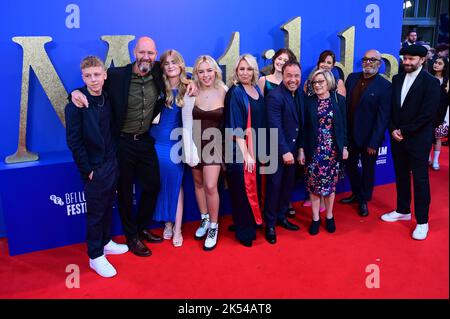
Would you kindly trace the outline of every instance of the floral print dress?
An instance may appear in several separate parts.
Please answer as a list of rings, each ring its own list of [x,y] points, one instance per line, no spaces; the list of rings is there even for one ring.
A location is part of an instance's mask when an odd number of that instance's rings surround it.
[[[312,157],[312,161],[306,166],[306,182],[308,191],[317,196],[327,196],[334,192],[338,181],[342,174],[341,165],[337,158],[338,154],[334,135],[333,120],[333,111],[331,107],[331,100],[330,98],[319,100],[318,113],[318,122],[317,146]]]

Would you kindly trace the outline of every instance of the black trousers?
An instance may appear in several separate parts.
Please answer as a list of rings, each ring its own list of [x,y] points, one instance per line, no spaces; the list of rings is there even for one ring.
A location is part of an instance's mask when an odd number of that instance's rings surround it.
[[[137,237],[139,231],[144,230],[152,218],[160,188],[160,183],[159,166],[153,138],[147,135],[136,141],[132,137],[124,136],[119,137],[118,150],[119,175],[118,188],[118,200],[120,215],[125,236],[130,239]],[[142,189],[138,203],[137,214],[133,214],[133,184],[136,178]]]
[[[281,158],[279,158],[279,163],[277,171],[273,174],[266,175],[266,195],[265,199],[264,212],[266,227],[274,227],[277,220],[282,220],[286,218],[285,214],[289,208],[291,193],[295,185],[296,173],[296,165],[284,165]]]
[[[423,224],[428,222],[429,207],[431,199],[430,190],[428,164],[428,158],[431,147],[431,142],[428,148],[420,151],[415,150],[411,150],[405,147],[403,143],[391,139],[392,154],[394,162],[394,166],[396,178],[397,202],[397,212],[404,214],[411,213],[411,174],[412,172],[414,195],[415,218],[418,224]]]
[[[371,200],[374,186],[375,176],[375,169],[377,157],[377,154],[371,155],[367,154],[366,148],[361,148],[349,141],[348,152],[349,150],[349,156],[346,165],[347,172],[350,181],[352,192],[357,198],[359,202],[367,202]],[[361,160],[361,171],[358,167],[359,160]]]
[[[103,255],[103,248],[111,239],[110,229],[112,220],[113,206],[116,190],[118,175],[118,166],[116,158],[114,157],[105,162],[100,166],[95,168],[92,180],[86,182],[84,186],[84,193],[86,198],[87,212],[87,240],[88,254],[89,258],[94,259]]]

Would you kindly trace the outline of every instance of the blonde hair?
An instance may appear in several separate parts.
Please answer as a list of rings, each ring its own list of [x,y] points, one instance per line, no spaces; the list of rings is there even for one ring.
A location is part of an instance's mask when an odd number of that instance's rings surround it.
[[[192,78],[198,88],[200,88],[200,82],[198,76],[198,69],[200,64],[204,62],[209,64],[209,66],[213,68],[215,73],[214,88],[218,88],[220,86],[224,85],[223,81],[222,80],[222,71],[217,63],[211,56],[207,55],[202,55],[196,59],[195,64],[193,70],[193,76]]]
[[[102,67],[105,71],[106,69],[106,68],[103,62],[99,57],[95,56],[86,56],[80,63],[80,68],[81,70],[92,67]]]
[[[239,65],[242,60],[245,60],[253,69],[253,76],[251,81],[251,85],[254,86],[256,85],[258,79],[259,71],[258,65],[255,57],[250,54],[242,54],[238,59],[233,69],[233,73],[231,79],[232,82],[230,86],[232,85],[236,85],[240,82],[237,74],[237,70]]]
[[[313,72],[308,80],[311,84],[312,88],[312,81],[319,75],[323,75],[324,78],[327,83],[328,89],[330,91],[336,90],[337,87],[335,78],[331,71],[319,69]]]
[[[168,50],[162,54],[160,59],[161,65],[164,71],[164,64],[171,55],[173,57],[176,64],[180,67],[181,71],[180,76],[179,74],[180,81],[178,85],[178,93],[175,99],[176,106],[183,107],[184,105],[184,96],[186,92],[189,81],[186,75],[186,68],[185,63],[183,58],[179,52],[171,49],[172,50]],[[174,98],[169,80],[163,71],[163,79],[165,86],[166,99],[165,104],[170,109],[174,101]]]

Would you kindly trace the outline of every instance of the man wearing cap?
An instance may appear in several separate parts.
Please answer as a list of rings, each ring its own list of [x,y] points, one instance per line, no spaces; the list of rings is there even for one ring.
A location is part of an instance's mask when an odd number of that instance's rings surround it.
[[[431,199],[428,171],[428,157],[432,143],[433,121],[439,101],[439,81],[423,69],[423,64],[426,59],[427,49],[420,45],[413,44],[401,50],[399,54],[404,56],[404,71],[394,76],[392,82],[392,107],[389,128],[391,135],[391,144],[396,178],[397,200],[396,210],[381,216],[382,220],[388,222],[411,220],[411,186],[410,173],[413,177],[415,215],[417,225],[411,236],[417,240],[425,240],[429,231],[428,220],[429,207]]]

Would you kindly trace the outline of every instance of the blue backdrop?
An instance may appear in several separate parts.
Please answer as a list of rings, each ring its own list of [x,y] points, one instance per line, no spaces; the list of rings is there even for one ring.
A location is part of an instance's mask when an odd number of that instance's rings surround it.
[[[2,110],[0,121],[0,235],[7,235],[11,255],[65,245],[84,241],[85,221],[81,181],[65,142],[65,130],[33,65],[30,69],[29,86],[24,95],[27,99],[28,115],[26,121],[26,144],[28,149],[39,154],[39,161],[6,165],[4,159],[16,151],[19,139],[24,53],[23,47],[13,41],[13,37],[29,37],[46,36],[52,39],[43,47],[66,93],[81,85],[79,62],[85,55],[94,54],[106,59],[109,45],[100,38],[106,36],[131,35],[137,37],[149,35],[156,41],[159,54],[170,48],[177,49],[185,58],[187,65],[191,67],[198,54],[210,54],[216,59],[224,54],[234,32],[240,32],[239,52],[255,54],[262,69],[271,62],[263,57],[263,51],[285,47],[285,32],[279,28],[295,17],[300,17],[301,60],[304,80],[311,71],[320,52],[325,49],[335,50],[338,62],[343,47],[337,34],[354,26],[354,45],[347,42],[347,48],[352,54],[354,71],[362,70],[359,61],[366,50],[372,48],[396,57],[401,33],[402,0],[352,1],[323,0],[317,3],[307,1],[285,0],[280,4],[268,0],[253,1],[231,0],[204,1],[198,0],[165,2],[104,0],[98,1],[77,0],[69,2],[53,0],[41,1],[7,1],[0,5],[4,16],[0,21],[0,58],[4,65],[0,74]],[[376,184],[393,182],[392,164],[388,144],[381,147]],[[198,218],[190,173],[188,169],[185,180],[185,220],[191,220]],[[226,191],[221,191],[222,199],[221,214],[230,213]],[[304,199],[305,193],[300,186],[293,194],[294,199]],[[115,234],[121,232],[117,215],[114,221]],[[135,39],[128,44],[131,61]],[[339,186],[338,191],[347,190],[348,186],[346,180]],[[49,88],[57,91],[57,83],[46,83]],[[36,52],[28,51],[32,58]]]

